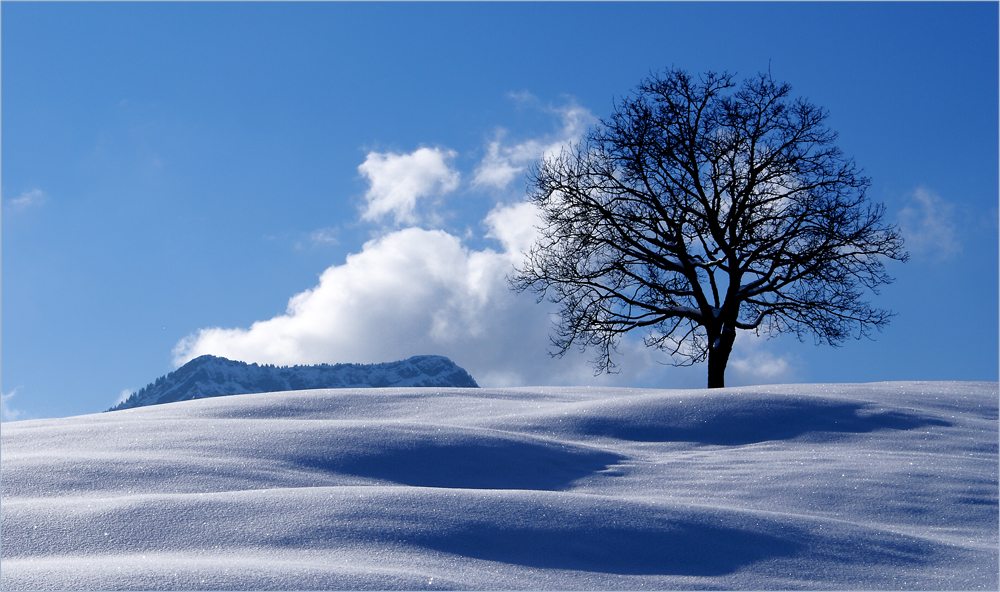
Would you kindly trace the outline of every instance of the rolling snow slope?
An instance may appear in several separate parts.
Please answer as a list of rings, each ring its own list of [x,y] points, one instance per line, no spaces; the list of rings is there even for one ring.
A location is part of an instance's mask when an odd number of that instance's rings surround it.
[[[596,388],[451,389],[423,388],[294,391],[196,400],[93,415],[2,424],[1,588],[16,589],[914,589],[998,589],[998,460],[997,383],[902,383],[855,385],[788,385],[707,390],[643,390]]]

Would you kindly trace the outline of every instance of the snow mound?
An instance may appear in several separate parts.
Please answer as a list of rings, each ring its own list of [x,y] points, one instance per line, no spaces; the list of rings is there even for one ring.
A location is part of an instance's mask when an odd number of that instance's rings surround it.
[[[996,383],[900,383],[857,385],[791,385],[731,388],[718,391],[581,388],[476,389],[424,388],[305,390],[195,400],[71,418],[4,423],[2,434],[2,512],[0,584],[1,589],[793,589],[998,589],[998,392]]]
[[[192,360],[177,370],[148,385],[108,411],[114,411],[143,406],[229,395],[327,388],[408,387],[459,387],[478,388],[477,383],[469,374],[446,357],[429,355],[415,356],[403,361],[377,364],[347,364],[280,367],[244,363],[210,355],[204,355]]]

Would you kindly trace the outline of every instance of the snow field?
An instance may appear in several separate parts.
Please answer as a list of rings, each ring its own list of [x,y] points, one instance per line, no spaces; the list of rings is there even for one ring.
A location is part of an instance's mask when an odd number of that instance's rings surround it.
[[[997,383],[881,383],[862,385],[787,385],[703,391],[584,388],[466,389],[423,388],[292,391],[197,400],[79,417],[2,424],[1,588],[6,589],[922,589],[997,589],[998,581]]]

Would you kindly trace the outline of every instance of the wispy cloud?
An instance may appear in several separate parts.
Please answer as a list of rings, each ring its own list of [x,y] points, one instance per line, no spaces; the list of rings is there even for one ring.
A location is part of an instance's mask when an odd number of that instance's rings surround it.
[[[550,107],[545,110],[558,116],[562,126],[554,134],[513,143],[507,143],[507,130],[498,127],[494,140],[488,143],[485,156],[475,171],[472,182],[473,186],[503,189],[524,172],[527,166],[544,156],[552,156],[580,141],[588,126],[594,123],[596,119],[591,112],[572,100],[565,105],[557,108]],[[519,93],[511,97],[521,101],[529,101],[534,98],[528,93]]]
[[[748,331],[740,331],[735,342],[727,367],[727,385],[735,386],[768,383],[786,383],[795,380],[798,369],[788,355],[777,354],[766,345],[767,339]]]
[[[8,393],[0,393],[0,422],[13,421],[22,415],[22,411],[14,409],[9,406],[9,402],[16,394],[18,389],[16,387],[14,390]]]
[[[431,196],[440,196],[455,190],[459,184],[459,173],[448,165],[448,161],[456,156],[455,151],[424,147],[408,154],[370,152],[358,169],[371,185],[365,195],[366,206],[362,214],[362,220],[377,222],[391,214],[395,225],[418,224],[417,203],[418,199]]]
[[[17,198],[11,199],[8,203],[12,210],[19,211],[42,205],[48,200],[47,194],[38,188],[22,192]]]
[[[957,238],[956,225],[953,205],[926,187],[919,187],[910,195],[907,205],[899,212],[899,222],[901,231],[906,241],[906,246],[911,255],[928,257],[940,261],[948,259],[960,253],[962,248]]]
[[[339,241],[338,237],[339,229],[330,227],[315,230],[308,235],[304,241],[300,241],[295,244],[295,248],[300,250],[304,249],[308,246],[314,248],[328,246],[338,245]]]

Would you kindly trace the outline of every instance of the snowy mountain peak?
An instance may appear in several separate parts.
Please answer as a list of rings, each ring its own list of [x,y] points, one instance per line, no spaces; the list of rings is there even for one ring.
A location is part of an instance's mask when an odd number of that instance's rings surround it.
[[[327,388],[406,387],[455,387],[478,388],[478,384],[466,371],[445,357],[432,355],[415,356],[401,361],[377,364],[347,364],[280,367],[281,366],[250,364],[210,355],[203,355],[132,394],[128,399],[108,411],[113,411],[137,407],[204,398],[241,394]]]

